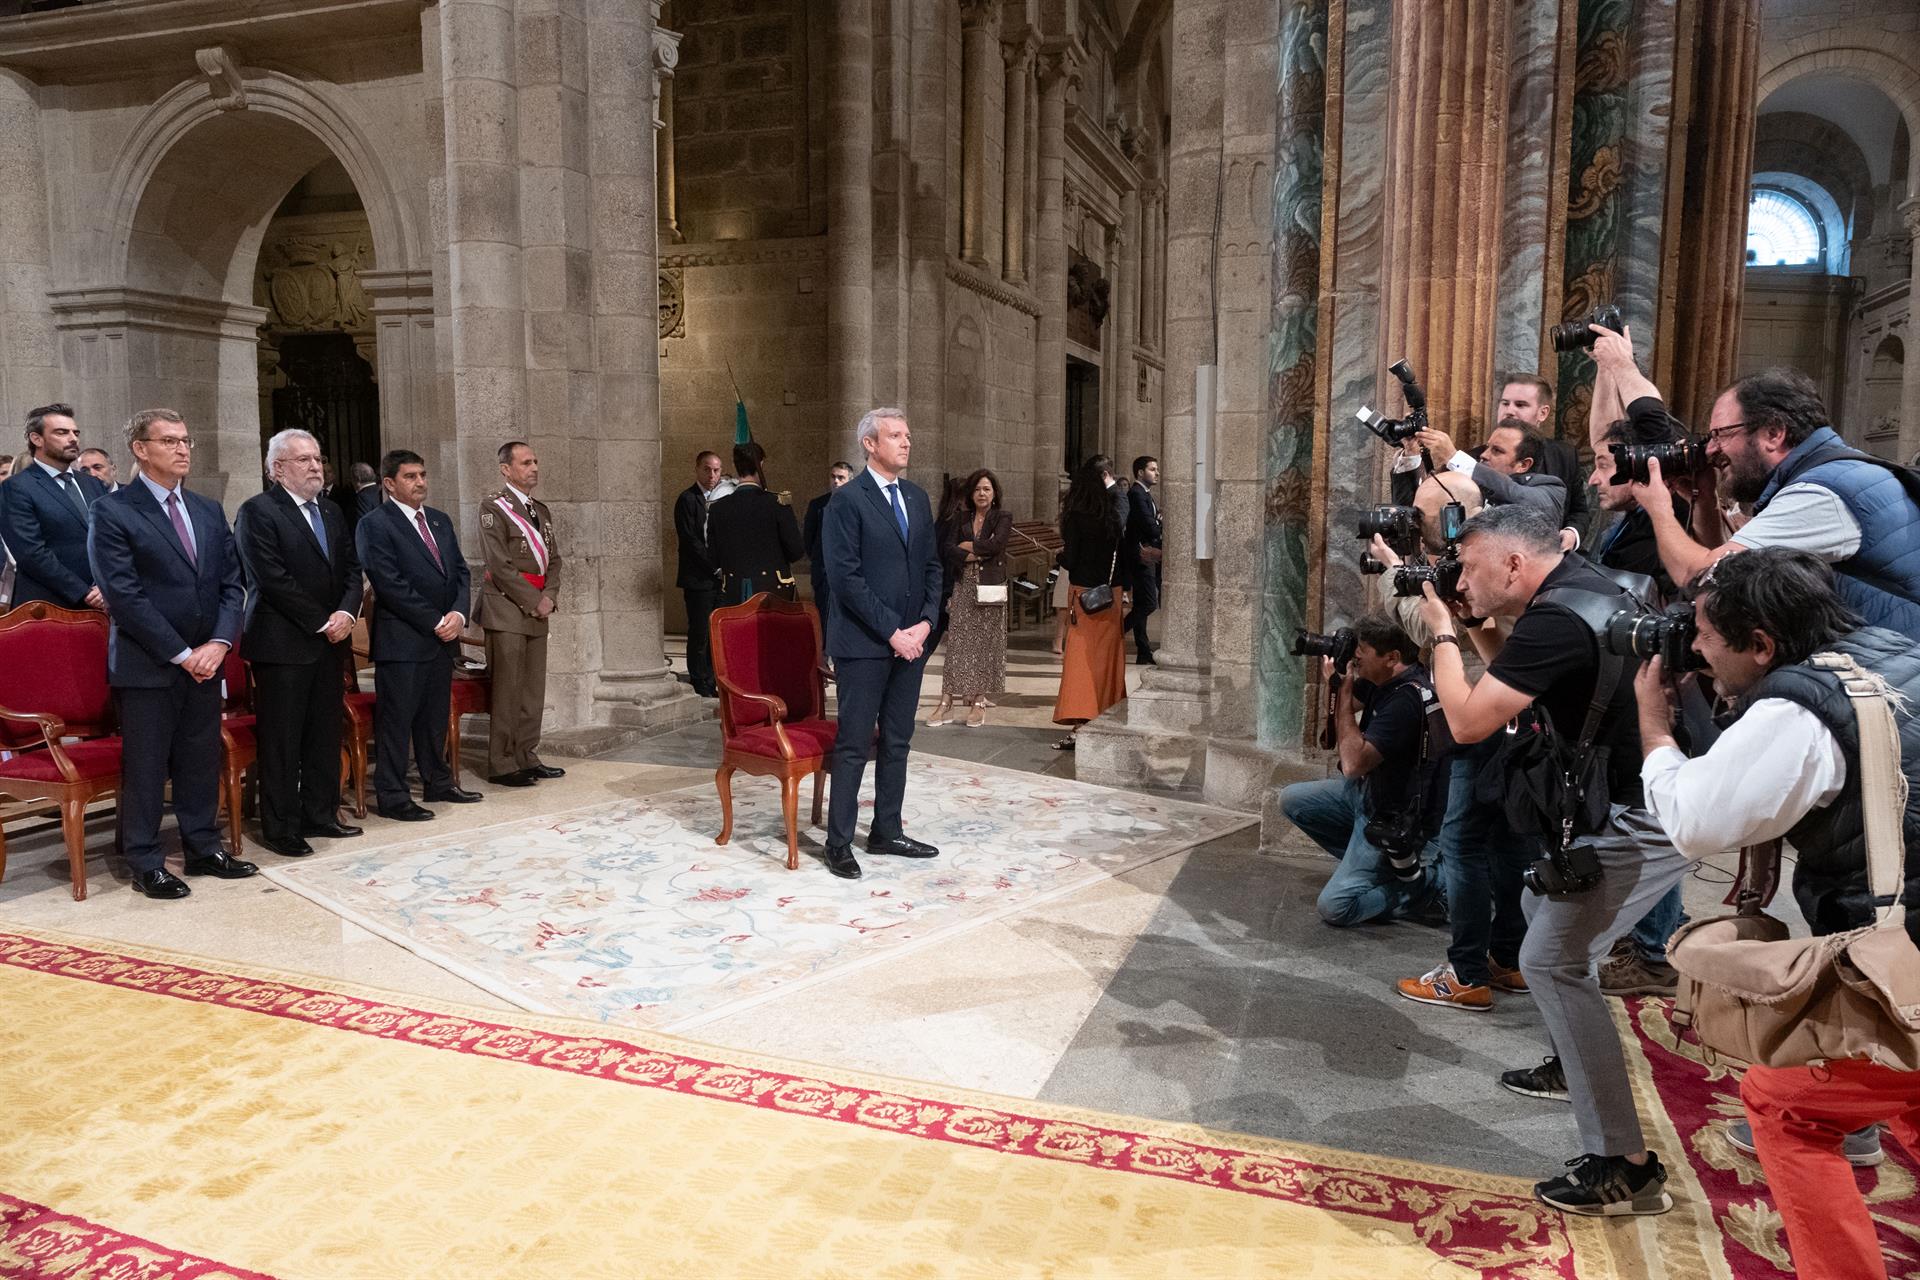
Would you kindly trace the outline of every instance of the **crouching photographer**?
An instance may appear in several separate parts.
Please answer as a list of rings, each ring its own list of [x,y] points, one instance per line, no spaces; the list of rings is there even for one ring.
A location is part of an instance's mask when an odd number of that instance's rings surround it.
[[[1427,851],[1444,809],[1444,743],[1429,740],[1431,685],[1417,648],[1403,630],[1382,618],[1369,617],[1331,636],[1299,635],[1294,652],[1322,656],[1332,696],[1332,747],[1337,751],[1341,776],[1287,786],[1280,797],[1283,815],[1340,862],[1316,901],[1321,918],[1336,928],[1421,914],[1437,906],[1438,896],[1425,874]],[[1441,796],[1431,796],[1435,777],[1440,777]]]
[[[1681,855],[1694,858],[1784,837],[1798,853],[1791,888],[1814,935],[1832,935],[1872,925],[1891,900],[1873,896],[1868,879],[1866,814],[1895,798],[1863,793],[1862,731],[1849,676],[1828,655],[1841,655],[1890,697],[1906,794],[1901,827],[1906,935],[1920,945],[1920,741],[1920,643],[1864,622],[1844,601],[1832,571],[1814,553],[1762,547],[1718,561],[1694,581],[1693,650],[1705,660],[1723,694],[1736,698],[1738,716],[1706,753],[1688,761],[1675,746],[1663,661],[1650,661],[1636,678],[1647,803]],[[1752,1133],[1731,1138],[1757,1153],[1784,1220],[1797,1274],[1803,1277],[1886,1277],[1886,1264],[1849,1163],[1878,1163],[1877,1123],[1887,1123],[1908,1150],[1920,1155],[1920,1071],[1894,1069],[1885,1062],[1915,1063],[1920,1037],[1908,1030],[1905,1044],[1859,1045],[1862,1056],[1834,1056],[1817,1067],[1751,1067],[1741,1087]],[[1686,934],[1675,941],[1684,971]],[[1910,959],[1901,967],[1911,979],[1920,966]]]
[[[1545,1022],[1554,1053],[1538,1067],[1506,1072],[1500,1082],[1516,1094],[1571,1101],[1584,1150],[1563,1175],[1535,1185],[1540,1200],[1568,1212],[1596,1216],[1666,1212],[1665,1169],[1644,1141],[1618,1036],[1594,969],[1606,947],[1678,881],[1687,867],[1644,806],[1637,766],[1640,756],[1633,690],[1625,659],[1604,650],[1600,638],[1612,615],[1633,605],[1626,591],[1582,559],[1563,552],[1557,529],[1541,515],[1522,506],[1490,507],[1468,522],[1459,546],[1466,613],[1517,616],[1510,634],[1475,684],[1467,681],[1455,625],[1457,611],[1429,592],[1424,615],[1435,636],[1432,679],[1451,734],[1461,744],[1481,742],[1513,726],[1501,753],[1481,775],[1480,800],[1504,805],[1513,830],[1538,841],[1542,856],[1528,870],[1527,931],[1518,964]]]

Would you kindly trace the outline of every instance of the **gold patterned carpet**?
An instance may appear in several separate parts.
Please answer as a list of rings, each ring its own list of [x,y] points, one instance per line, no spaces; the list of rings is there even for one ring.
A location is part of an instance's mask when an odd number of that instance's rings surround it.
[[[593,1024],[460,1009],[182,956],[11,928],[0,932],[0,1092],[8,1101],[0,1145],[0,1276],[191,1280],[231,1277],[849,1277],[1180,1276],[1605,1278],[1642,1275],[1637,1234],[1540,1210],[1519,1181],[756,1059],[651,1034],[610,1036]]]

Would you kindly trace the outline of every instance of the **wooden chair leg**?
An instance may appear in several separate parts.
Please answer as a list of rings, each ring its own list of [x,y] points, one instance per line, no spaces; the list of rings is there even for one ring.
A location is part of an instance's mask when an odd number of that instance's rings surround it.
[[[85,862],[85,821],[86,801],[83,797],[63,801],[61,805],[62,830],[69,858],[73,897],[75,901],[84,901],[87,895],[87,876]]]
[[[460,757],[460,715],[458,711],[450,709],[445,752],[452,779],[453,786],[457,789],[462,786],[462,773]]]
[[[0,880],[4,880],[7,861],[7,853],[4,829],[4,825],[0,823]]]
[[[355,788],[355,817],[364,818],[367,814],[367,784],[368,764],[366,742],[356,729],[353,742],[353,769]]]
[[[723,765],[716,773],[716,786],[718,790],[723,812],[723,827],[716,841],[716,845],[726,845],[730,839],[733,826],[733,812],[731,788],[731,777],[735,769],[729,765]]]
[[[811,821],[812,825],[817,827],[823,824],[823,799],[826,770],[815,771],[813,778],[812,805]]]
[[[788,846],[788,856],[787,865],[789,870],[798,870],[799,858],[797,845],[799,777],[789,775],[782,778],[782,808]]]
[[[231,857],[242,857],[243,839],[243,770],[229,766],[224,769],[223,787],[228,813]]]

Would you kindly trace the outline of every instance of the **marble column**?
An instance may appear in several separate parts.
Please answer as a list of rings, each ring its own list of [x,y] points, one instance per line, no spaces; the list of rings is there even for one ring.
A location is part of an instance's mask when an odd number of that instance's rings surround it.
[[[987,107],[991,97],[1004,90],[1004,73],[996,49],[1000,0],[960,0],[962,27],[962,258],[973,266],[986,266],[988,192],[986,186]]]
[[[1906,231],[1912,242],[1912,264],[1902,374],[1899,460],[1903,462],[1913,458],[1920,449],[1920,195],[1915,195],[1898,206]]]
[[[1427,390],[1433,423],[1466,445],[1484,435],[1495,343],[1507,118],[1507,57],[1509,6],[1507,0],[1433,0],[1394,7],[1393,64],[1401,82],[1392,104],[1384,359],[1408,359]],[[1402,408],[1399,395],[1390,393],[1381,408],[1396,413]]]
[[[1065,170],[1065,107],[1070,85],[1078,86],[1078,56],[1069,43],[1055,40],[1043,51],[1040,66],[1035,294],[1039,305],[1035,363],[1035,441],[1033,459],[1033,519],[1052,521],[1057,514],[1065,445],[1065,361],[1067,260]]]
[[[1745,286],[1745,212],[1750,199],[1760,37],[1759,0],[1699,0],[1686,128],[1685,173],[1678,224],[1685,241],[1669,258],[1675,274],[1673,322],[1662,335],[1661,350],[1671,352],[1671,373],[1662,385],[1669,403],[1684,422],[1704,425],[1718,392],[1733,380]]]
[[[1527,123],[1511,130],[1507,138],[1495,362],[1501,372],[1529,375],[1549,368],[1542,360],[1550,314],[1557,317],[1558,287],[1548,288],[1554,204],[1565,202],[1564,148],[1542,140],[1560,135],[1554,124],[1561,97],[1563,37],[1571,47],[1573,0],[1510,0],[1512,18],[1508,100],[1509,119]]]
[[[853,449],[852,432],[862,414],[873,407],[871,262],[873,257],[872,170],[873,128],[872,93],[873,66],[871,0],[834,0],[828,38],[827,164],[828,168],[827,320],[828,360],[829,456]]]
[[[1003,45],[1005,60],[1005,119],[1003,227],[1003,277],[1010,285],[1023,286],[1027,283],[1026,249],[1027,180],[1026,163],[1028,124],[1027,106],[1028,82],[1036,46],[1031,33],[1023,33],[1020,39]]]

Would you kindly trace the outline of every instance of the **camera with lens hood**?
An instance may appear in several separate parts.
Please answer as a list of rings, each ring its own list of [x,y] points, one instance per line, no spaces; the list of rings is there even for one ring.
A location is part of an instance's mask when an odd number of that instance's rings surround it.
[[[1594,308],[1586,317],[1553,326],[1550,330],[1551,344],[1557,352],[1566,352],[1592,347],[1598,338],[1591,326],[1599,326],[1624,335],[1625,323],[1620,307],[1612,303],[1602,303]]]

